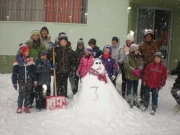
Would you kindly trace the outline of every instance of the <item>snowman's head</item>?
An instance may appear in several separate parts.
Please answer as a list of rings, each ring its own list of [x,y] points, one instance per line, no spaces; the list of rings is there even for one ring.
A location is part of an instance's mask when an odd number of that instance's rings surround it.
[[[105,68],[102,62],[99,58],[96,58],[93,63],[92,68],[99,72],[99,73],[103,73],[105,69]]]

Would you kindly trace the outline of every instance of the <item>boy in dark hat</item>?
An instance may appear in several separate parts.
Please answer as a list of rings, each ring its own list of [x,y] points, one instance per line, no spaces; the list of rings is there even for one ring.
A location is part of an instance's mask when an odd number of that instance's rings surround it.
[[[88,43],[89,45],[89,47],[90,45],[93,50],[93,54],[94,58],[98,58],[102,53],[102,52],[96,44],[96,39],[92,38],[91,38]]]
[[[152,109],[151,113],[153,116],[155,112],[158,104],[158,93],[161,89],[166,83],[167,75],[167,71],[164,65],[163,65],[161,61],[162,57],[162,53],[160,52],[156,52],[154,55],[154,62],[147,65],[144,71],[143,78],[142,76],[142,81],[145,87],[144,108],[143,106],[142,111],[146,111],[146,108],[147,110],[149,104],[150,92],[152,92]]]

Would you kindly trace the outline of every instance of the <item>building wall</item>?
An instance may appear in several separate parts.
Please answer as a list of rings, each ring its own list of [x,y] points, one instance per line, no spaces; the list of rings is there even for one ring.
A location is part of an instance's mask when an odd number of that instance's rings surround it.
[[[172,39],[170,39],[171,41],[170,60],[169,63],[169,69],[174,69],[179,61],[180,61],[179,53],[180,51],[180,40],[179,36],[180,26],[180,8],[177,6],[180,4],[176,3],[172,3],[174,2],[168,0],[168,1],[162,3],[162,2],[155,0],[151,0],[148,4],[148,2],[143,0],[139,0],[135,1],[138,3],[135,3],[131,0],[133,2],[130,2],[131,10],[129,13],[128,31],[130,30],[134,30],[136,29],[136,25],[137,19],[136,21],[137,13],[137,8],[140,6],[147,6],[160,8],[171,9],[172,11],[172,34],[171,32]]]
[[[30,32],[34,29],[39,29],[43,26],[47,26],[50,32],[51,37],[53,42],[56,37],[57,37],[58,33],[63,31],[67,33],[68,37],[71,42],[73,49],[75,49],[77,42],[79,38],[83,38],[86,46],[90,38],[94,38],[97,39],[97,45],[102,49],[105,44],[111,44],[111,38],[116,35],[116,36],[120,37],[122,46],[125,41],[125,38],[127,34],[128,20],[128,15],[127,8],[129,5],[129,0],[88,0],[88,11],[87,24],[71,24],[57,23],[35,22],[16,22],[0,21],[0,73],[7,73],[11,72],[12,62],[17,51],[19,43],[26,42],[30,36]]]

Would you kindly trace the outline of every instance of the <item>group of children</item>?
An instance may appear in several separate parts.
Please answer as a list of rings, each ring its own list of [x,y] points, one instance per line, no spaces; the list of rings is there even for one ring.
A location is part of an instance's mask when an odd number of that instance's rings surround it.
[[[46,102],[42,92],[46,84],[46,96],[50,96],[50,87],[52,70],[56,70],[57,94],[59,96],[63,96],[68,97],[67,92],[67,82],[69,77],[73,94],[76,94],[78,91],[78,86],[79,80],[83,78],[89,71],[94,59],[95,58],[99,57],[102,61],[109,77],[114,85],[116,86],[116,81],[118,73],[118,67],[123,65],[123,72],[127,85],[126,98],[131,107],[135,105],[138,106],[137,96],[138,82],[139,79],[142,79],[142,82],[145,87],[144,98],[144,102],[143,106],[142,111],[144,111],[148,108],[150,95],[149,93],[152,92],[152,115],[156,110],[158,102],[158,93],[161,88],[165,85],[167,76],[167,72],[161,61],[163,55],[159,52],[156,52],[153,57],[154,57],[154,62],[147,65],[144,70],[144,63],[140,54],[138,45],[131,42],[126,46],[120,49],[115,46],[105,45],[101,51],[96,45],[96,40],[92,38],[88,41],[89,46],[84,47],[84,43],[82,38],[78,39],[76,51],[72,51],[71,44],[68,40],[67,33],[61,32],[56,39],[55,44],[51,42],[48,29],[45,27],[43,27],[40,32],[36,30],[32,30],[30,40],[25,44],[21,44],[13,66],[12,80],[14,88],[17,90],[17,82],[19,86],[18,106],[17,113],[22,113],[23,98],[24,100],[24,112],[29,113],[29,108],[32,104],[35,96],[36,100],[36,107],[39,111],[46,107]],[[174,87],[172,90],[172,94],[176,99],[178,103],[180,102],[179,98],[177,94],[178,88]],[[116,53],[122,52],[124,53],[124,57],[120,57],[112,56]],[[115,45],[118,41],[117,37],[113,37],[112,42],[116,41]],[[177,68],[176,71],[171,71],[171,74],[179,73]],[[53,56],[54,54],[55,63],[53,63]],[[131,89],[133,89],[133,93],[131,95]],[[122,96],[125,98],[125,95]]]

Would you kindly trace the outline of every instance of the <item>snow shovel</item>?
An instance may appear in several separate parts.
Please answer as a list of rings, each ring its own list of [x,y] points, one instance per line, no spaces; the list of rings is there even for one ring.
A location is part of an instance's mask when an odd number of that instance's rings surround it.
[[[57,92],[56,81],[56,71],[54,68],[53,72],[54,76],[53,86],[54,84],[54,93],[53,91],[54,96],[46,96],[46,109],[49,110],[53,110],[58,109],[65,108],[66,104],[65,96],[57,96]],[[53,58],[53,65],[55,65],[55,59],[54,46],[52,49],[53,49],[52,52],[53,50],[52,54]]]

